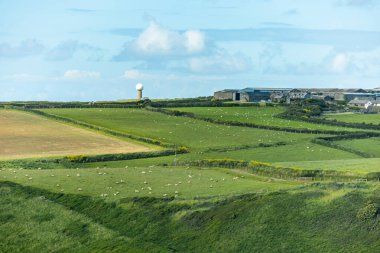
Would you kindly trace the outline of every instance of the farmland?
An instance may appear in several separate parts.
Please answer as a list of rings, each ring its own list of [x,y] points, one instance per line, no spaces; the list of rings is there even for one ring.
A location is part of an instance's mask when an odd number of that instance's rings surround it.
[[[380,162],[380,158],[370,158],[366,159],[354,159],[334,160],[330,160],[327,162],[323,160],[316,161],[288,162],[279,162],[274,164],[281,166],[286,166],[298,168],[311,169],[336,170],[350,171],[358,173],[378,172],[380,170],[379,166]]]
[[[357,114],[351,113],[340,113],[336,114],[330,114],[323,116],[328,119],[351,123],[359,123],[376,124],[380,124],[380,114],[361,114],[355,113]]]
[[[84,154],[124,153],[133,152],[148,151],[152,149],[146,145],[135,143],[131,141],[115,139],[98,133],[63,124],[49,120],[27,113],[10,110],[0,110],[0,118],[1,122],[0,129],[0,159],[14,159],[21,158],[42,157]]]
[[[46,109],[45,112],[78,120],[123,132],[126,132],[141,136],[147,137],[181,145],[185,145],[191,148],[192,154],[181,156],[185,159],[214,158],[228,158],[250,160],[261,160],[271,162],[291,159],[292,160],[311,160],[316,159],[359,158],[355,155],[342,151],[310,143],[310,140],[316,136],[311,134],[301,134],[250,128],[219,125],[214,124],[195,119],[171,116],[139,109],[83,109],[79,110],[71,109]],[[241,150],[225,152],[204,152],[211,148],[217,149],[238,147],[244,145],[273,144],[282,141],[293,148],[286,147],[258,148],[248,150]],[[277,150],[282,150],[278,154]]]
[[[5,124],[0,127],[3,134],[0,141],[14,145],[14,155],[0,165],[0,229],[8,232],[0,234],[0,246],[6,252],[22,251],[27,252],[43,251],[84,252],[166,252],[170,251],[189,252],[277,252],[279,248],[284,252],[355,252],[359,247],[361,252],[374,252],[379,246],[378,213],[370,211],[380,202],[378,196],[379,186],[377,181],[363,182],[367,175],[379,172],[378,137],[334,141],[340,145],[372,154],[374,158],[364,158],[352,152],[313,143],[314,138],[332,136],[325,134],[302,133],[218,124],[188,117],[169,115],[144,109],[120,108],[82,108],[56,109],[40,109],[46,116],[12,110],[0,110]],[[298,129],[349,131],[353,129],[279,119],[275,115],[284,111],[281,107],[196,107],[192,108],[174,108],[208,118]],[[122,160],[76,161],[75,156],[125,152],[141,152],[182,147],[188,148],[188,153],[164,156]],[[254,172],[250,168],[229,166],[252,160],[276,170],[306,171],[305,177],[299,177],[289,174],[285,177]],[[307,174],[312,170],[331,171],[348,175],[342,183],[339,177],[327,177],[318,181]],[[15,141],[17,136],[21,139],[31,138],[31,145],[38,147],[25,152],[19,141]],[[143,140],[154,140],[171,145],[170,147],[148,144]],[[199,161],[214,161],[219,166],[193,165]],[[58,159],[66,155],[74,155],[73,161]],[[123,133],[137,137],[133,140],[123,137]],[[21,234],[30,239],[16,238],[13,234]],[[52,156],[57,160],[40,160]],[[64,117],[56,120],[48,115]]]
[[[356,149],[369,154],[373,157],[380,157],[380,138],[369,138],[367,139],[348,140],[342,141],[338,141],[337,143],[353,149]]]
[[[263,192],[289,188],[299,185],[297,182],[275,181],[268,182],[265,178],[256,177],[238,170],[234,171],[223,169],[205,169],[182,167],[162,167],[152,166],[150,167],[112,168],[97,168],[81,170],[71,169],[35,170],[4,169],[0,171],[0,180],[9,180],[24,185],[39,187],[56,193],[80,194],[112,200],[136,196],[143,197],[155,197],[159,198],[168,197],[175,197],[181,200],[187,200],[202,197],[232,196],[238,194],[258,191]],[[91,184],[87,183],[91,180]]]
[[[292,128],[298,129],[321,130],[344,131],[359,131],[356,129],[354,129],[317,124],[310,123],[301,121],[282,119],[275,116],[285,111],[285,109],[279,106],[275,107],[267,106],[269,107],[263,106],[265,107],[201,107],[179,108],[171,108],[171,110],[175,110],[192,113],[208,118],[227,121],[236,121],[246,123],[252,123],[260,125],[269,126],[274,126]]]

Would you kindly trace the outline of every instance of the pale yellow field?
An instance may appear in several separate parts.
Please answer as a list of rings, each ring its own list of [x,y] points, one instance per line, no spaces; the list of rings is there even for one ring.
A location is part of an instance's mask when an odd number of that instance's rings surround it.
[[[27,113],[11,110],[0,110],[0,159],[13,159],[71,155],[80,155],[121,153],[149,151],[153,148],[144,145],[121,140],[88,130],[68,125]]]

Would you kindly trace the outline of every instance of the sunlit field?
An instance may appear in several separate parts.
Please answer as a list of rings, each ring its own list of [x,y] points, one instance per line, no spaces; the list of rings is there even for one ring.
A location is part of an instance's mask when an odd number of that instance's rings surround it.
[[[127,140],[122,140],[109,137],[99,133],[71,126],[47,119],[28,113],[11,110],[0,110],[0,159],[9,159],[56,156],[71,155],[96,154],[123,153],[148,151],[153,149],[146,145]]]

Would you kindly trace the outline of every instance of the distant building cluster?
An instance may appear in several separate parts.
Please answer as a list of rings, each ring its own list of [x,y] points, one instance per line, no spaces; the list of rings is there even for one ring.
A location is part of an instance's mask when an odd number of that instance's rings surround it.
[[[217,100],[229,100],[243,102],[263,102],[290,103],[304,99],[320,99],[329,103],[346,102],[348,106],[375,111],[380,111],[380,87],[375,89],[308,89],[276,88],[256,88],[234,89],[227,89],[215,92],[213,97]]]

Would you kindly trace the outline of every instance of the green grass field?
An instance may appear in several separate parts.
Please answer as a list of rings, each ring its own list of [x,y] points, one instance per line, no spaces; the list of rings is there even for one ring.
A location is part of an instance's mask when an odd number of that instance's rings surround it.
[[[321,160],[317,161],[309,161],[283,162],[273,163],[276,165],[288,167],[300,168],[309,169],[324,169],[335,170],[352,171],[357,173],[380,172],[380,158],[373,158],[365,159],[361,159],[355,159],[333,160],[325,161]]]
[[[373,156],[374,157],[380,157],[380,138],[370,138],[368,139],[346,140],[342,141],[337,141],[338,144],[354,149],[359,150],[363,152],[365,152]],[[380,168],[380,163],[379,166]]]
[[[358,158],[358,156],[347,152],[329,148],[314,144],[309,141],[317,135],[291,133],[259,129],[218,125],[198,120],[181,117],[170,116],[154,112],[138,109],[44,109],[43,111],[53,114],[70,118],[97,125],[118,131],[161,140],[172,143],[189,146],[194,153],[180,157],[187,159],[212,158],[229,158],[249,160],[256,160],[272,162],[294,160],[309,160],[347,158]],[[255,145],[260,143],[271,144],[282,141],[289,145],[281,147],[263,148],[225,152],[204,153],[205,149],[216,148],[236,147],[244,145]]]
[[[31,197],[24,193],[17,191],[11,187],[0,185],[0,228],[2,232],[0,234],[0,246],[1,252],[85,252],[99,250],[99,245],[103,244],[103,247],[117,243],[121,245],[125,243],[125,249],[129,247],[128,238],[124,237],[105,227],[96,223],[86,216],[68,209],[59,204],[54,203],[42,197]]]
[[[121,199],[117,202],[108,202],[101,198],[84,196],[80,194],[63,194],[7,183],[0,183],[1,203],[0,214],[1,224],[0,245],[3,252],[39,252],[43,251],[56,252],[231,252],[279,252],[299,253],[304,252],[376,252],[380,245],[378,218],[371,210],[373,204],[380,201],[378,196],[379,190],[377,186],[369,184],[332,184],[308,186],[292,190],[231,197],[219,202],[206,201],[190,203],[151,198],[133,198]]]
[[[150,167],[111,168],[87,169],[78,170],[74,169],[60,169],[48,170],[4,169],[0,171],[0,179],[4,181],[8,180],[25,185],[39,187],[54,192],[61,192],[75,194],[80,194],[97,197],[103,197],[111,200],[135,196],[140,197],[146,196],[159,198],[176,196],[180,199],[193,199],[199,197],[209,197],[228,196],[251,192],[258,192],[269,191],[294,187],[298,183],[277,181],[256,177],[242,171],[223,169],[205,169],[181,167],[159,167]]]
[[[196,150],[229,146],[237,146],[245,144],[260,143],[268,143],[286,140],[291,141],[297,141],[301,139],[307,139],[309,136],[288,133],[238,127],[232,127],[213,124],[197,120],[181,117],[177,117],[165,115],[140,109],[82,109],[78,110],[72,109],[46,109],[45,112],[78,120],[122,132],[130,133],[135,135],[147,137],[181,145],[184,145]]]
[[[173,110],[188,112],[194,113],[194,114],[209,118],[214,119],[229,121],[236,121],[246,123],[252,123],[260,125],[270,126],[274,126],[300,129],[319,130],[347,131],[358,131],[358,129],[339,127],[317,124],[310,123],[301,121],[281,119],[274,116],[285,111],[284,107],[273,107],[267,106],[269,107],[200,107],[178,108],[170,108]]]
[[[371,114],[345,113],[342,113],[338,114],[333,114],[325,115],[324,117],[328,119],[334,119],[338,121],[353,123],[359,123],[376,124],[380,124],[380,114]]]
[[[0,232],[0,252],[244,252],[377,252],[380,247],[380,190],[378,182],[352,183],[334,183],[334,179],[318,182],[295,179],[286,180],[252,174],[246,169],[206,168],[186,166],[186,161],[205,159],[224,159],[255,160],[298,169],[318,169],[350,171],[363,175],[370,172],[380,172],[379,158],[365,159],[351,153],[311,143],[312,139],[321,135],[303,134],[214,124],[184,117],[176,117],[140,109],[44,109],[45,112],[103,127],[111,130],[189,147],[191,152],[174,156],[77,164],[78,168],[68,167],[63,163],[45,163],[41,160],[36,166],[28,167],[32,160],[7,169],[5,162],[0,170]],[[235,108],[181,108],[208,117],[217,117],[219,112],[226,120],[232,120],[297,128],[325,129],[326,126],[284,121],[268,116],[280,112],[281,108]],[[378,138],[338,141],[340,145],[358,149],[378,156]],[[43,117],[27,114],[50,123],[96,134],[95,130],[88,131],[84,127],[58,122]],[[279,142],[284,144],[261,148],[258,144],[275,144]],[[105,136],[113,141],[123,141],[118,138]]]

